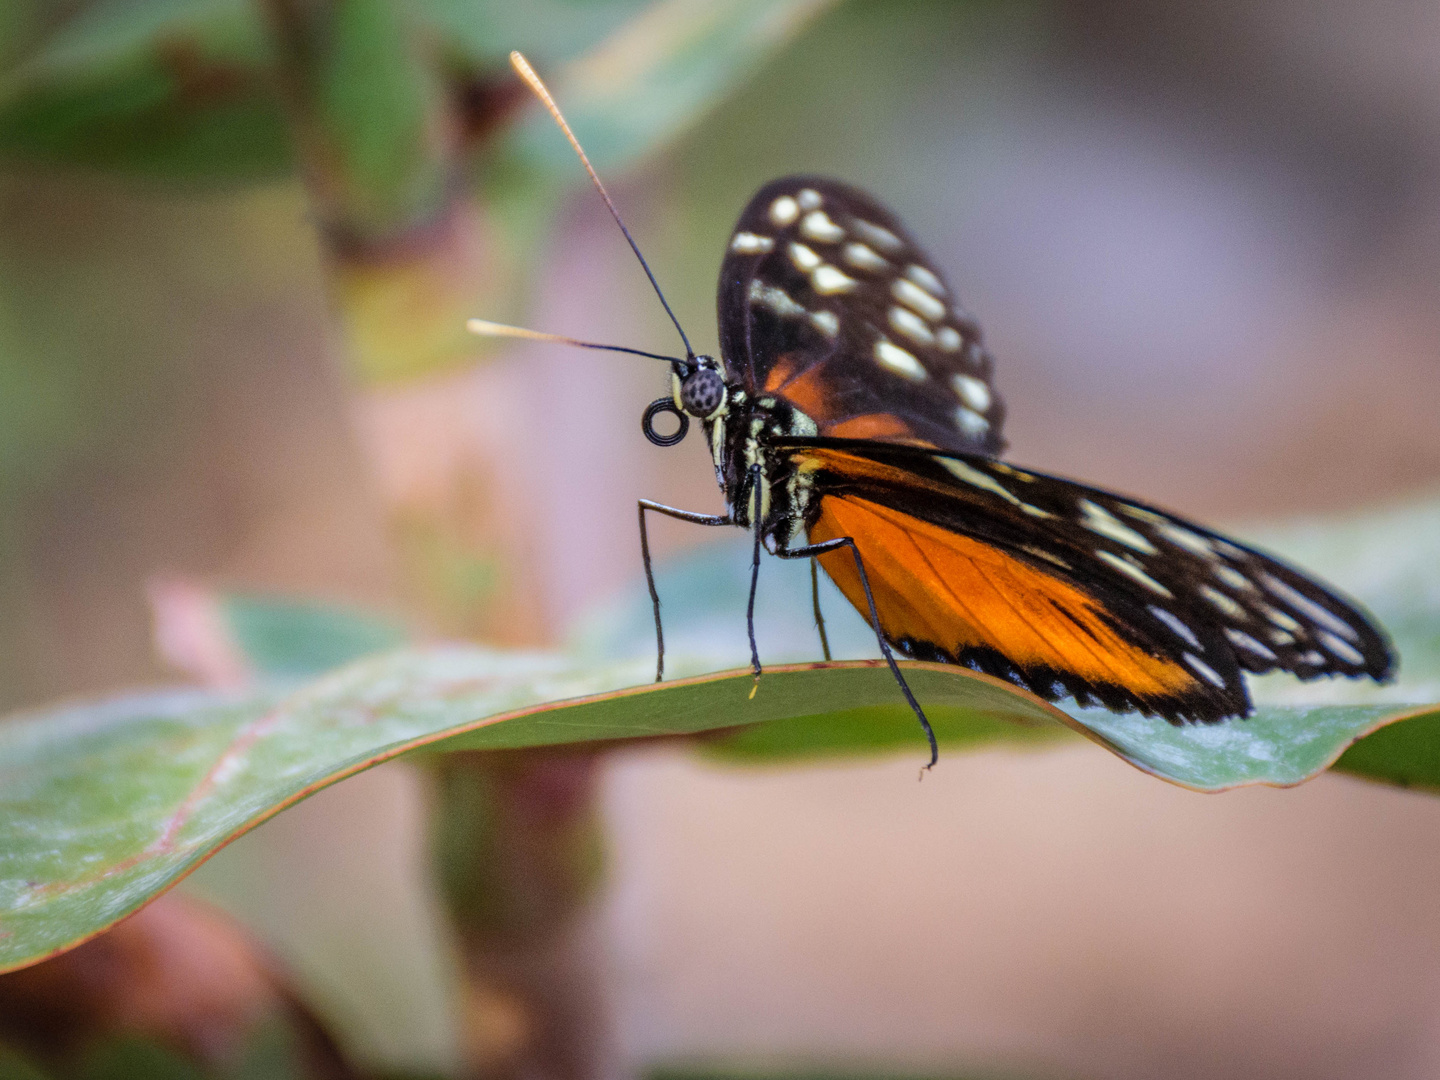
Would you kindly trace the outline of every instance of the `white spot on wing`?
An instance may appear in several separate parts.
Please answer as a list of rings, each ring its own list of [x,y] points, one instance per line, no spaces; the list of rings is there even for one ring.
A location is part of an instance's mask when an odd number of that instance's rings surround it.
[[[1226,635],[1232,643],[1249,652],[1262,658],[1277,662],[1278,658],[1272,650],[1254,638],[1242,631],[1231,627],[1226,627],[1224,631]]]
[[[989,428],[989,421],[983,416],[964,405],[957,407],[955,414],[955,424],[965,435],[977,439],[983,437]]]
[[[859,284],[856,280],[850,277],[834,266],[827,264],[822,264],[811,273],[811,282],[814,289],[822,295],[831,295],[850,291]]]
[[[1364,663],[1364,656],[1350,644],[1334,634],[1327,631],[1321,630],[1318,635],[1321,644],[1334,656],[1355,665],[1360,665]]]
[[[1230,596],[1215,589],[1207,584],[1203,584],[1198,587],[1198,592],[1215,607],[1231,619],[1242,620],[1247,619],[1247,614],[1244,608]]]
[[[766,285],[758,279],[752,279],[749,291],[749,299],[751,303],[766,307],[781,317],[803,317],[809,314],[807,310],[792,299],[780,288]]]
[[[1238,591],[1254,590],[1255,586],[1243,573],[1228,565],[1218,562],[1212,569],[1214,576],[1223,583]]]
[[[885,251],[896,252],[904,246],[900,238],[888,229],[859,218],[854,218],[851,222],[852,229],[863,239],[875,247]]]
[[[827,310],[816,312],[810,315],[810,320],[814,326],[827,336],[832,338],[837,335],[839,328],[839,318],[832,312]]]
[[[937,333],[937,341],[941,349],[948,352],[958,351],[962,343],[961,335],[953,327],[945,326],[939,329]]]
[[[845,231],[836,224],[821,210],[813,210],[801,220],[800,230],[803,235],[815,241],[825,243],[837,243],[845,237]]]
[[[1087,499],[1081,499],[1079,505],[1086,518],[1079,524],[1095,533],[1105,536],[1137,551],[1147,554],[1156,554],[1157,550],[1149,540],[1117,519],[1104,508]]]
[[[1269,621],[1287,631],[1293,632],[1300,629],[1300,623],[1287,613],[1271,606],[1263,605],[1264,609]]]
[[[900,278],[894,281],[891,291],[895,298],[931,321],[937,323],[947,314],[944,304],[907,279]]]
[[[1155,524],[1156,531],[1164,538],[1173,544],[1200,556],[1208,558],[1213,557],[1214,551],[1209,542],[1203,537],[1191,531],[1166,520],[1162,519]]]
[[[793,241],[788,248],[789,257],[794,265],[803,272],[809,273],[821,265],[823,261],[820,256],[807,246]]]
[[[1040,508],[1032,506],[1022,501],[994,478],[963,461],[947,457],[938,457],[937,460],[958,479],[974,487],[994,493],[1032,516],[1047,518],[1055,516]]]
[[[991,391],[984,381],[968,375],[956,374],[951,379],[952,386],[961,401],[975,411],[983,414],[989,409],[992,399]]]
[[[888,312],[889,323],[895,330],[921,345],[930,345],[934,343],[934,337],[928,325],[919,317],[907,309],[892,305]]]
[[[795,199],[789,196],[780,196],[772,202],[769,211],[770,220],[776,225],[783,227],[792,224],[799,215],[800,209]]]
[[[1191,628],[1173,613],[1166,609],[1158,606],[1151,605],[1147,608],[1154,616],[1195,649],[1199,651],[1204,651],[1202,644]]]
[[[755,254],[766,253],[772,250],[774,246],[774,242],[772,238],[749,232],[741,232],[736,234],[731,243],[731,251],[738,254]]]
[[[927,372],[914,355],[882,338],[874,344],[874,358],[883,366],[894,372],[914,381],[924,381],[927,377]]]
[[[843,251],[843,259],[850,265],[858,269],[874,272],[884,271],[890,269],[890,263],[864,243],[853,242],[846,245]]]
[[[806,211],[813,210],[821,206],[823,200],[819,193],[813,189],[807,188],[797,193],[796,198],[799,209]]]
[[[1187,652],[1183,654],[1186,662],[1207,681],[1218,688],[1224,688],[1226,684],[1223,678],[1212,668],[1199,658]]]
[[[1154,579],[1141,568],[1120,555],[1098,548],[1095,553],[1098,558],[1153,591],[1168,598],[1173,598],[1173,594],[1163,585]]]
[[[1266,589],[1279,598],[1284,600],[1317,623],[1353,641],[1359,641],[1359,635],[1355,629],[1327,608],[1301,593],[1285,582],[1268,573],[1262,575],[1262,582]]]
[[[908,279],[935,296],[940,297],[945,295],[945,288],[937,276],[927,268],[918,264],[912,264],[907,267],[905,274]]]

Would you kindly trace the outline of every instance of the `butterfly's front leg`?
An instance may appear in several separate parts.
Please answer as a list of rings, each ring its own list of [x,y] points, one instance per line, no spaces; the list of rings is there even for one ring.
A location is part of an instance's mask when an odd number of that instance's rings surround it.
[[[786,559],[809,558],[848,547],[854,560],[867,602],[871,624],[875,631],[879,647],[906,700],[919,720],[930,746],[931,758],[926,768],[932,767],[938,760],[938,745],[933,729],[900,670],[882,630],[871,588],[863,561],[853,538],[847,536],[834,538],[823,542],[792,549],[777,548],[775,556]],[[816,605],[818,617],[818,593]]]
[[[651,557],[649,549],[646,516],[647,511],[657,512],[676,519],[705,526],[719,526],[735,524],[729,515],[706,515],[673,508],[648,500],[641,499],[638,503],[638,517],[642,559],[653,609],[657,640],[657,667],[656,682],[663,681],[664,644],[659,597],[654,578]]]

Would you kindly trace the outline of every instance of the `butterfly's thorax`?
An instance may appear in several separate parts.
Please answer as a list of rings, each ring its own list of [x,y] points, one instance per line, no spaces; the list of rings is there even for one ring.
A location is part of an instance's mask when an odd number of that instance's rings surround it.
[[[724,409],[704,422],[718,481],[725,494],[727,509],[736,524],[749,528],[759,519],[767,546],[791,546],[803,533],[809,507],[810,477],[796,468],[791,455],[771,448],[775,440],[789,436],[814,436],[818,428],[813,420],[788,402],[773,396],[749,394],[741,385],[729,385]],[[751,484],[758,465],[758,483]]]

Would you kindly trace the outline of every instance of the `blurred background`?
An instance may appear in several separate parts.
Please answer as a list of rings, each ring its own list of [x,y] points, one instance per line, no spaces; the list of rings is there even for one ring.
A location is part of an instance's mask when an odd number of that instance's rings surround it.
[[[0,469],[0,699],[8,707],[227,670],[222,661],[167,652],[156,636],[199,589],[299,595],[381,610],[419,634],[558,648],[640,587],[633,503],[641,496],[711,513],[721,501],[700,440],[661,451],[638,433],[639,411],[667,387],[659,364],[543,346],[451,341],[468,314],[647,349],[672,350],[674,337],[629,251],[561,140],[507,78],[504,53],[523,47],[555,87],[697,348],[715,352],[714,284],[729,227],[755,187],[788,171],[827,173],[873,191],[911,226],[986,330],[1009,413],[1010,459],[1123,491],[1248,536],[1295,517],[1350,517],[1436,498],[1440,484],[1440,7],[1416,2],[1094,0],[749,4],[756,44],[691,105],[665,112],[664,70],[625,99],[627,62],[695,36],[726,5],[575,0],[421,7],[449,40],[435,93],[461,105],[437,120],[417,97],[410,171],[367,154],[368,88],[398,75],[360,49],[357,98],[327,98],[297,76],[287,26],[326,5],[9,0],[0,29]],[[1072,1077],[1433,1077],[1440,1063],[1440,807],[1431,799],[1328,775],[1300,789],[1195,796],[1079,745],[1047,752],[952,755],[917,787],[918,757],[747,771],[653,748],[608,757],[597,789],[610,858],[600,897],[579,920],[603,994],[607,1074],[720,1061],[856,1072]],[[284,961],[353,1054],[397,1070],[455,1070],[466,1039],[505,1040],[505,1012],[447,1005],[453,960],[423,858],[427,781],[402,763],[332,788],[223,852],[186,887],[236,914]],[[659,553],[679,558],[715,537],[667,520],[656,526]],[[249,83],[247,34],[273,34],[277,77]],[[459,187],[425,178],[429,152],[466,161]],[[315,117],[353,123],[348,173]],[[724,543],[695,559],[740,566],[745,553]],[[811,655],[811,643],[773,636],[770,655]],[[157,62],[180,105],[141,75]],[[585,88],[611,95],[611,115],[588,109]],[[385,175],[388,203],[352,179]],[[676,48],[672,64],[699,70],[706,60]]]

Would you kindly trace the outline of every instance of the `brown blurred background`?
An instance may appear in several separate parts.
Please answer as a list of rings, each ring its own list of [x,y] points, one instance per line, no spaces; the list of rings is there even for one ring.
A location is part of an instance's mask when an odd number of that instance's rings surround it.
[[[826,172],[873,190],[921,236],[987,331],[1009,407],[1010,456],[1226,524],[1359,509],[1436,493],[1440,477],[1440,7],[1410,1],[901,3],[851,1],[830,13],[682,140],[611,186],[698,348],[714,349],[714,278],[730,223],[755,186],[786,171]],[[1081,1077],[1430,1077],[1440,1068],[1440,911],[1432,904],[1440,855],[1440,804],[1330,776],[1299,789],[1201,797],[1154,781],[1085,745],[1036,755],[952,755],[919,787],[910,760],[756,772],[712,768],[676,752],[627,754],[610,765],[604,794],[614,857],[607,900],[594,922],[614,979],[617,1067],[717,1057]],[[642,495],[703,511],[719,507],[711,469],[697,440],[663,452],[636,431],[641,407],[665,387],[655,365],[532,346],[421,381],[355,391],[341,364],[303,194],[291,183],[233,196],[27,168],[0,175],[0,346],[68,362],[6,366],[0,444],[18,448],[5,468],[3,694],[11,706],[171,677],[151,648],[146,584],[161,574],[377,604],[431,630],[514,644],[555,643],[588,608],[636,582],[634,500]],[[439,937],[416,867],[418,785],[402,765],[333,788],[219,856],[195,886],[251,918],[365,1051],[380,1060],[448,1061],[443,962],[415,962]],[[577,188],[550,238],[527,317],[532,326],[645,348],[671,347],[664,319],[594,193]],[[658,533],[665,553],[711,538],[671,522]],[[358,931],[370,918],[411,928],[399,940]]]

